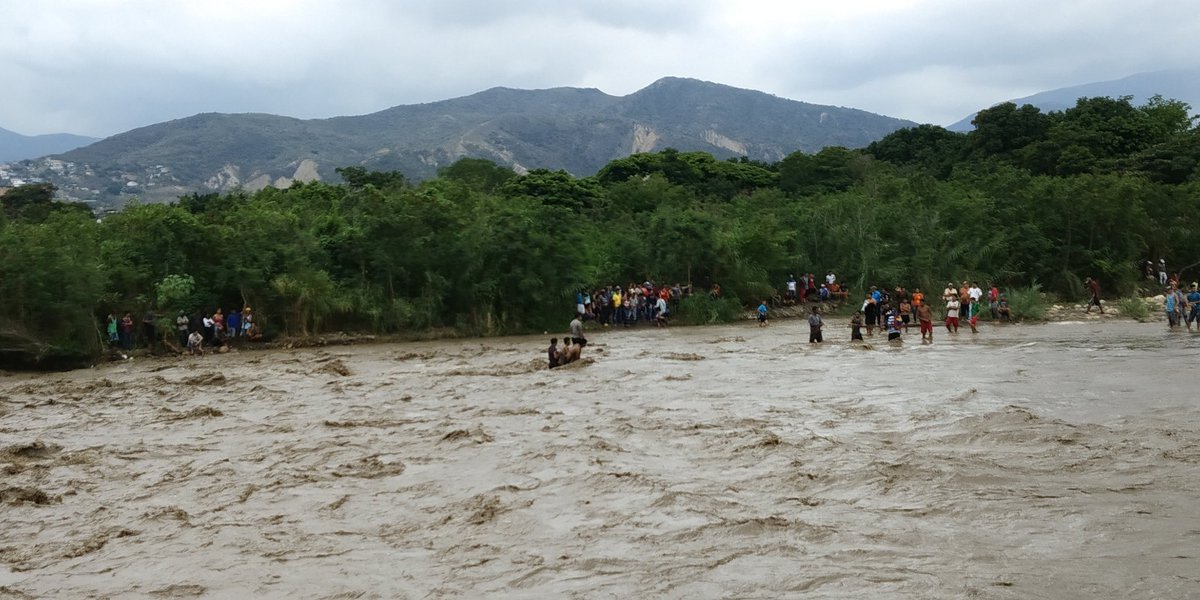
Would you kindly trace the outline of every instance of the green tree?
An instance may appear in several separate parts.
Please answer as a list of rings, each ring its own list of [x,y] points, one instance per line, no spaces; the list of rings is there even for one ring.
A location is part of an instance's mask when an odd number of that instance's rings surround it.
[[[461,183],[474,190],[486,193],[491,193],[517,175],[512,170],[498,165],[491,161],[477,158],[463,157],[452,164],[439,170],[438,177],[444,179]]]

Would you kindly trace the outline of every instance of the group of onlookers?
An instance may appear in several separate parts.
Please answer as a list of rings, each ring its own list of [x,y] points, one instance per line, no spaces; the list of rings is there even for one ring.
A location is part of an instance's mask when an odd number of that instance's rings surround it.
[[[887,331],[889,339],[897,339],[913,320],[919,324],[923,341],[933,341],[934,310],[930,300],[920,288],[916,288],[910,293],[905,287],[897,286],[892,293],[872,286],[852,321],[852,339],[862,339],[858,328],[865,326],[868,336],[872,336],[876,328]],[[964,281],[957,289],[952,282],[948,283],[941,296],[943,304],[941,314],[944,325],[948,333],[957,333],[961,323],[966,322],[973,333],[978,331],[977,324],[980,316],[986,308],[993,321],[1009,321],[1013,315],[1007,298],[995,284],[989,284],[986,291],[975,282]]]
[[[680,301],[693,293],[691,284],[686,286],[676,283],[672,286],[658,285],[648,280],[641,284],[630,283],[626,288],[616,284],[593,290],[579,290],[576,295],[576,314],[583,320],[593,321],[603,326],[617,325],[632,327],[640,322],[653,323],[659,326],[665,326],[671,313],[676,310]],[[709,289],[719,297],[720,287],[715,284]]]
[[[803,273],[798,280],[792,273],[787,280],[785,294],[782,300],[784,305],[815,301],[824,302],[846,300],[849,296],[849,292],[838,282],[834,271],[828,271],[822,282],[813,273]]]
[[[262,336],[260,327],[250,306],[246,306],[240,311],[231,311],[227,314],[220,308],[211,313],[196,312],[189,316],[186,312],[181,311],[174,321],[175,330],[180,351],[186,350],[189,354],[204,354],[206,347],[222,348],[232,339],[261,340]],[[131,313],[127,312],[120,320],[110,313],[107,318],[106,331],[110,344],[131,351],[134,346],[134,322]],[[160,341],[157,329],[158,313],[149,309],[141,319],[142,329],[142,342],[153,352]]]
[[[582,320],[593,320],[605,326],[616,325],[632,326],[643,320],[665,326],[667,317],[684,297],[692,293],[692,284],[656,287],[650,280],[640,285],[631,284],[626,288],[615,285],[589,292],[581,289],[576,296],[577,317],[571,324],[572,336],[563,338],[563,346],[554,338],[547,352],[551,368],[576,360],[586,340],[582,336]],[[935,316],[933,301],[918,287],[911,292],[897,285],[892,292],[872,285],[850,323],[852,340],[863,340],[862,328],[869,337],[875,335],[875,330],[886,331],[890,340],[898,339],[914,320],[919,324],[923,342],[932,342]],[[986,312],[994,322],[1012,321],[1013,313],[1007,297],[995,284],[988,282],[986,290],[976,282],[964,280],[958,287],[949,281],[941,294],[940,318],[948,333],[956,333],[964,322],[975,334],[980,316]],[[1190,330],[1193,322],[1200,331],[1200,285],[1192,283],[1188,293],[1182,292],[1177,276],[1168,276],[1165,261],[1160,260],[1157,268],[1147,260],[1146,273],[1152,280],[1155,274],[1167,287],[1165,307],[1171,329],[1183,322]],[[789,274],[784,297],[775,296],[772,302],[778,304],[813,303],[849,299],[849,291],[839,284],[834,271],[829,271],[822,282],[811,273],[803,273],[799,279]],[[821,343],[824,323],[818,308],[814,306],[808,318],[810,326],[810,343]],[[1084,283],[1090,297],[1087,310],[1096,307],[1102,312],[1099,281],[1089,277]],[[768,326],[768,300],[763,300],[755,310],[760,326]],[[707,286],[712,297],[720,297],[720,286],[714,283]]]

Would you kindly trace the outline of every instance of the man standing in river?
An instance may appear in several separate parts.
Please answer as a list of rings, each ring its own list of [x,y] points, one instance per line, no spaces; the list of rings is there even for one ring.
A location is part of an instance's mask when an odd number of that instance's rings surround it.
[[[923,343],[927,342],[932,343],[933,326],[932,321],[933,315],[930,307],[927,303],[923,303],[917,307],[917,319],[918,319]]]
[[[581,320],[582,315],[577,314],[575,318],[570,322],[569,327],[571,334],[573,343],[582,346],[586,345],[587,341],[583,335],[583,324]]]
[[[900,342],[903,329],[903,324],[900,318],[898,310],[894,307],[889,306],[886,318],[886,325],[889,342]]]
[[[549,346],[547,350],[548,366],[549,369],[553,369],[559,365],[559,351],[557,346],[558,338],[551,338]]]
[[[1186,304],[1190,308],[1186,318],[1185,322],[1189,331],[1193,322],[1197,323],[1197,328],[1200,332],[1200,286],[1194,281],[1186,298]]]
[[[957,333],[959,326],[959,312],[961,304],[956,296],[951,296],[946,305],[946,316],[945,323],[948,333]]]
[[[817,307],[813,306],[808,320],[810,327],[810,336],[809,343],[823,343],[823,338],[822,333],[823,321]]]

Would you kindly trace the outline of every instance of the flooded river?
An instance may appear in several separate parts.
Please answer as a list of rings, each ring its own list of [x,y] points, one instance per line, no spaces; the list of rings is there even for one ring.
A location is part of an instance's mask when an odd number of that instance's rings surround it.
[[[594,333],[584,362],[553,372],[543,369],[548,336],[238,353],[189,359],[142,359],[63,374],[0,376],[0,598],[500,598],[1200,598],[1200,335],[1167,332],[1165,325],[1112,321],[981,328],[923,346],[914,332],[898,348],[876,337],[870,346],[850,346],[844,321],[829,324],[824,346],[809,346],[804,321],[779,321],[762,330],[752,324]]]

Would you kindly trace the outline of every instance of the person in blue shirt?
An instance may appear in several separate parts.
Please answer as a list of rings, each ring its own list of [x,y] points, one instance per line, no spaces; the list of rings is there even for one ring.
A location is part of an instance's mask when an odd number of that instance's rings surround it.
[[[1190,291],[1186,297],[1187,304],[1190,306],[1190,311],[1187,317],[1186,322],[1187,326],[1190,332],[1193,321],[1196,322],[1198,330],[1200,330],[1200,284],[1193,282],[1190,287]]]
[[[764,327],[768,325],[767,316],[767,312],[768,310],[765,299],[760,304],[757,310],[758,314],[759,327]]]
[[[1174,289],[1167,289],[1165,296],[1165,302],[1164,306],[1168,322],[1169,329],[1174,329],[1178,323],[1177,314],[1178,316],[1178,310],[1177,295]]]
[[[242,333],[241,322],[241,312],[232,309],[229,313],[226,319],[226,324],[230,337],[240,337]]]

